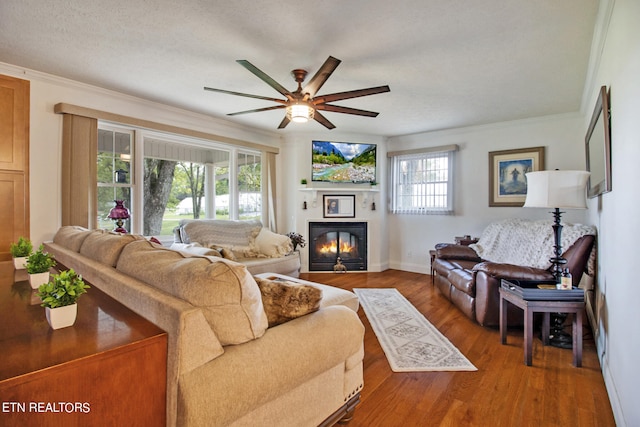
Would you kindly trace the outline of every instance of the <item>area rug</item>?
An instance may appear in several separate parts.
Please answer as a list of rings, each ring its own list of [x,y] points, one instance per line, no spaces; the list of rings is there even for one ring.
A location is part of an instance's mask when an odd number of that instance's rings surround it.
[[[395,288],[369,289],[355,288],[354,292],[358,296],[361,305],[372,327],[394,372],[437,371],[477,371],[476,367],[445,337]]]

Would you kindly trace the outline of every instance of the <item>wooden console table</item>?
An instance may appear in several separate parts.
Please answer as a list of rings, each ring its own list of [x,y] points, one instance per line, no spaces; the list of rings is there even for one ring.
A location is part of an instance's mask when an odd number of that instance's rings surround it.
[[[12,262],[0,262],[0,347],[3,351],[0,366],[0,425],[41,426],[86,425],[131,425],[162,426],[166,425],[166,379],[167,333],[93,286],[79,299],[77,320],[73,326],[57,330],[49,328],[40,299],[25,281],[14,282]]]

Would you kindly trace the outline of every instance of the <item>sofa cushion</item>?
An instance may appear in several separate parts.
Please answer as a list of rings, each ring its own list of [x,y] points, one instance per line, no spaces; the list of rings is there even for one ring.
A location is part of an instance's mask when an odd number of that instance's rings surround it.
[[[285,235],[275,233],[265,227],[263,227],[256,238],[256,246],[259,253],[268,257],[282,257],[293,251],[293,245],[290,238]]]
[[[268,319],[269,327],[275,326],[316,311],[320,308],[320,303],[322,299],[322,290],[315,287],[284,280],[274,280],[264,279],[256,277],[256,281],[260,289],[264,308]]]
[[[243,265],[220,258],[191,256],[165,248],[160,248],[145,240],[128,244],[123,250],[116,268],[120,271],[172,295],[182,299],[203,310],[204,315],[222,345],[239,344],[258,338],[264,334],[268,325],[267,319],[263,306],[260,291],[255,281]]]
[[[206,247],[215,247],[226,248],[234,251],[237,256],[242,256],[249,257],[258,255],[255,240],[262,228],[262,224],[259,220],[247,221],[219,220],[181,220],[179,224],[181,229],[180,233],[183,243],[192,243],[197,242]]]
[[[63,226],[58,230],[53,239],[53,242],[62,246],[74,252],[79,252],[83,243],[86,238],[92,231],[80,226]]]
[[[278,273],[292,277],[298,277],[300,268],[300,256],[299,252],[294,252],[281,258],[241,258],[237,261],[246,266],[249,271],[252,275],[256,275],[266,273]]]
[[[105,230],[93,230],[84,240],[80,248],[79,253],[101,263],[110,266],[115,267],[119,257],[124,247],[128,244],[136,240],[144,240],[146,241],[144,237],[137,235],[115,233]]]
[[[456,269],[450,271],[447,277],[453,287],[462,292],[475,298],[475,279],[474,275],[471,271],[463,269]]]
[[[435,246],[436,250],[437,258],[442,259],[452,259],[472,261],[478,262],[482,261],[476,252],[471,248],[467,246],[455,244],[440,243]]]

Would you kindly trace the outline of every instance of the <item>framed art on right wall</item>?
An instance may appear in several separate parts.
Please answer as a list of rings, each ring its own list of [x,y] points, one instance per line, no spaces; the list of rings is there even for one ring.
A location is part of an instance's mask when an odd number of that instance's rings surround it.
[[[611,145],[610,116],[609,97],[606,86],[602,86],[599,93],[589,127],[585,137],[586,166],[590,174],[588,185],[588,197],[593,198],[612,190],[611,173]]]

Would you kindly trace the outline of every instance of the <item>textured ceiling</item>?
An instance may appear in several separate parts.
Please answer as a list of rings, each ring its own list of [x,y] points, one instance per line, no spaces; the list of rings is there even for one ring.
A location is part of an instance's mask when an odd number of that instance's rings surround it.
[[[313,1],[267,0],[201,1],[137,0],[96,1],[92,0],[1,0],[0,5],[0,61],[67,78],[254,127],[275,131],[283,116],[282,109],[227,118],[227,113],[275,105],[266,101],[204,91],[205,86],[277,98],[282,96],[234,61],[245,58],[291,91],[297,87],[290,73],[295,68],[305,68],[312,75],[330,55],[343,61],[319,92],[323,94],[389,84],[392,92],[338,102],[335,104],[381,112],[377,119],[326,112],[325,116],[336,125],[336,131],[389,136],[579,111],[586,77],[598,0],[447,0],[333,0]],[[316,122],[305,124],[291,123],[283,132],[325,130]]]

